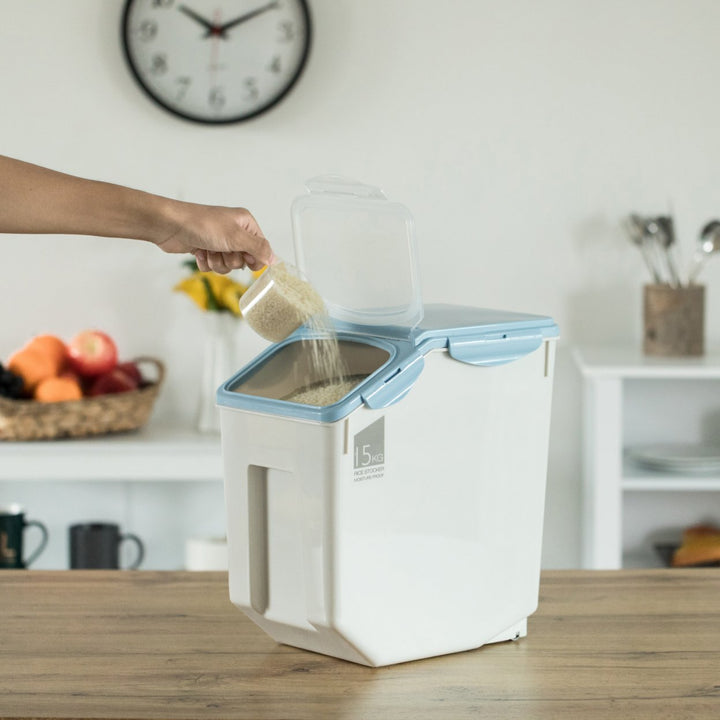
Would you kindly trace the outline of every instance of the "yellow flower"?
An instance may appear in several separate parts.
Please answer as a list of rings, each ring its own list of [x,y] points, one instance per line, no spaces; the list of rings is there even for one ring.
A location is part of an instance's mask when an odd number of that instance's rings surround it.
[[[194,275],[184,279],[177,284],[173,289],[185,293],[203,310],[207,310],[209,304],[207,291],[201,279],[198,274]]]
[[[246,286],[236,282],[227,276],[209,272],[195,272],[190,276],[184,279],[175,286],[174,290],[186,293],[203,311],[230,311],[235,315],[240,316],[238,301],[241,295],[247,290]]]
[[[239,317],[241,314],[239,307],[239,297],[245,292],[247,288],[237,283],[233,283],[233,285],[227,285],[218,292],[216,292],[216,296],[218,303],[221,307],[225,308],[235,315]]]

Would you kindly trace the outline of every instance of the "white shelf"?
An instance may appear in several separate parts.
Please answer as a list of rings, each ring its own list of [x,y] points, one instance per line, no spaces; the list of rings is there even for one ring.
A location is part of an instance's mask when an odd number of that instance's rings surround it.
[[[218,481],[222,479],[222,462],[219,436],[199,434],[186,428],[174,428],[151,423],[137,432],[115,434],[88,439],[28,442],[0,442],[0,481],[182,481]]]
[[[713,349],[701,357],[677,358],[650,357],[644,355],[640,349],[617,346],[591,346],[574,349],[575,359],[583,375],[594,377],[614,377],[651,379],[655,378],[668,379],[720,379],[720,350]]]
[[[705,518],[707,508],[711,519],[716,516],[720,473],[711,474],[662,472],[639,466],[626,458],[626,448],[635,445],[658,443],[704,443],[716,441],[716,419],[720,404],[720,353],[716,348],[700,358],[665,358],[644,356],[640,347],[590,346],[575,350],[574,354],[583,382],[583,563],[587,568],[656,567],[661,561],[646,547],[654,532],[675,525],[682,527]],[[663,497],[665,492],[673,493],[673,498]]]
[[[665,476],[659,475],[655,477],[645,476],[625,477],[622,483],[622,490],[627,491],[675,491],[679,492],[696,491],[720,491],[720,478],[715,476],[710,477],[681,475],[675,476]]]
[[[626,459],[623,465],[623,476],[621,484],[622,489],[628,491],[713,491],[720,490],[720,475],[713,474],[687,473],[664,473],[642,468]]]

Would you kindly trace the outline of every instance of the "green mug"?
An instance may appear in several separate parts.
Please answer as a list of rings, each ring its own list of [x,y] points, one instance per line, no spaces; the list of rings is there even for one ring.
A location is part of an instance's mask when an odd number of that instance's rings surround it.
[[[0,569],[24,569],[34,562],[45,548],[48,541],[48,530],[44,524],[35,520],[26,520],[25,511],[19,504],[12,504],[7,506],[0,506]],[[32,526],[39,528],[42,534],[40,544],[29,557],[23,558],[23,540],[24,530]]]

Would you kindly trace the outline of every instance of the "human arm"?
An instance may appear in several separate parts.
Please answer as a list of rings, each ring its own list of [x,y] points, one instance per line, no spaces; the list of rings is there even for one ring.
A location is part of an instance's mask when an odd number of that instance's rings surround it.
[[[75,234],[138,239],[151,242],[167,253],[193,253],[200,269],[224,273],[246,265],[252,269],[259,269],[273,260],[272,250],[251,213],[246,209],[188,203],[114,184],[77,177],[0,155],[0,233]]]

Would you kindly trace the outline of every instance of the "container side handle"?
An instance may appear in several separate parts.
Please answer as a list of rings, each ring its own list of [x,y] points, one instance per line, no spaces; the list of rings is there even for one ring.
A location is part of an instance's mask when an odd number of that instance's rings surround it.
[[[534,351],[542,344],[544,337],[541,332],[512,333],[508,332],[479,338],[449,338],[448,349],[450,356],[459,361],[478,366],[492,366],[508,363],[518,359]]]
[[[410,364],[398,369],[390,377],[384,378],[379,386],[375,385],[368,388],[367,392],[362,393],[362,399],[366,406],[372,409],[379,409],[387,407],[399,401],[407,394],[419,377],[424,368],[424,360],[422,356],[417,356]]]

